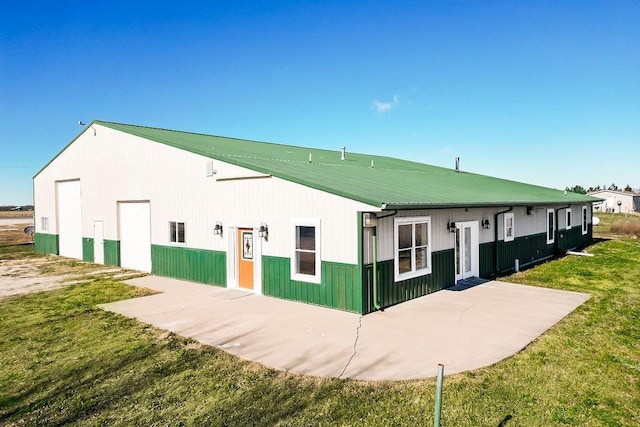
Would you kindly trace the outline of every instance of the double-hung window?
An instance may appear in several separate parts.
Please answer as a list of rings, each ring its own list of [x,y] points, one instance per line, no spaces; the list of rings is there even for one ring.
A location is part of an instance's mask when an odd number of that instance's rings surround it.
[[[291,278],[295,280],[314,283],[321,283],[320,233],[320,219],[311,219],[309,220],[293,220],[292,233]]]
[[[509,242],[514,240],[514,214],[513,212],[509,212],[504,214],[504,240],[505,242]]]
[[[583,235],[587,234],[588,230],[588,215],[587,206],[582,206],[582,235]]]
[[[547,244],[551,244],[554,243],[555,239],[555,213],[554,209],[547,209]]]
[[[570,230],[572,226],[572,213],[570,208],[567,208],[565,211],[565,228],[566,230]]]
[[[431,272],[431,228],[430,217],[412,217],[400,218],[396,217],[394,220],[394,256],[395,282],[432,273]]]
[[[49,224],[48,217],[41,217],[41,231],[48,231],[49,229]]]
[[[169,221],[169,241],[172,243],[180,243],[185,244],[185,222]]]

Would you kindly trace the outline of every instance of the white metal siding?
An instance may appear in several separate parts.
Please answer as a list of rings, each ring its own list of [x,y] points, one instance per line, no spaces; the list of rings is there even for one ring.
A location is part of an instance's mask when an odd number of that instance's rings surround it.
[[[56,186],[57,202],[57,227],[59,235],[59,251],[60,255],[72,258],[83,259],[82,246],[82,237],[81,192],[80,181],[76,181],[58,182]]]
[[[129,268],[142,271],[151,272],[151,250],[150,227],[150,210],[149,203],[143,202],[136,202],[132,203],[119,203],[120,248],[121,266],[125,268]]]
[[[207,177],[209,158],[94,124],[96,135],[91,128],[83,133],[41,172],[34,180],[37,215],[55,217],[48,206],[54,206],[48,195],[55,180],[81,177],[83,192],[82,236],[91,237],[95,220],[104,220],[104,239],[119,240],[117,201],[150,200],[151,242],[158,245],[168,245],[168,221],[185,221],[187,247],[223,251],[227,250],[228,228],[232,226],[254,228],[265,222],[269,228],[269,240],[262,245],[263,255],[290,257],[290,218],[322,218],[322,260],[356,264],[358,259],[357,224],[356,211],[376,211],[374,207],[274,177],[248,178],[262,175],[250,170],[215,160],[212,165],[217,174]],[[222,236],[214,235],[212,230],[219,220],[225,229]]]

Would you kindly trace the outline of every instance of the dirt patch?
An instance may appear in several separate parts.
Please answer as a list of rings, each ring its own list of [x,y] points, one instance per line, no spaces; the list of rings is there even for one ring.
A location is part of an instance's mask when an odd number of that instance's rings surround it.
[[[54,289],[74,284],[89,282],[98,279],[115,278],[119,280],[141,276],[146,274],[135,271],[93,264],[56,256],[42,256],[42,257],[12,260],[0,260],[0,298],[15,295]]]
[[[31,243],[32,241],[32,235],[24,233],[24,229],[33,224],[26,219],[25,222],[16,224],[0,224],[0,246],[4,246],[11,245]]]
[[[32,221],[34,216],[34,211],[0,211],[0,218],[24,218],[28,219]]]

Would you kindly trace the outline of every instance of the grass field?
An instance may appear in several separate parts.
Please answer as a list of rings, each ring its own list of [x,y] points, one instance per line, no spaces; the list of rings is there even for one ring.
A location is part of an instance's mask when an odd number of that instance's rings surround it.
[[[111,279],[102,279],[58,290],[0,300],[0,353],[3,357],[0,372],[0,425],[247,425],[432,425],[435,380],[365,383],[348,380],[320,379],[278,372],[123,317],[97,309],[96,304],[143,295],[143,291]],[[515,282],[591,293],[591,299],[517,355],[488,368],[445,377],[442,425],[447,426],[530,426],[583,425],[636,426],[640,424],[640,241],[622,236],[614,240],[602,240],[587,248],[595,257],[567,256],[503,279]],[[17,253],[15,248],[2,248],[0,258],[30,256],[30,252]],[[602,230],[609,233],[616,216],[603,220]]]

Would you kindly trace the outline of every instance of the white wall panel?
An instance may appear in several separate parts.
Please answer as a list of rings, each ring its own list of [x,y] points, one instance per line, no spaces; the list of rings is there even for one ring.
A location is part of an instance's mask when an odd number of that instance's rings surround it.
[[[357,210],[372,211],[373,207],[277,178],[269,177],[238,179],[264,175],[250,170],[219,161],[213,160],[214,176],[207,176],[208,165],[212,159],[94,124],[92,129],[87,129],[34,179],[37,216],[50,216],[50,224],[54,224],[55,212],[51,210],[55,203],[53,181],[81,177],[83,200],[83,236],[92,238],[94,220],[104,220],[104,238],[110,240],[119,240],[117,202],[136,201],[150,201],[152,244],[169,245],[168,221],[185,221],[187,247],[227,251],[228,227],[259,227],[262,222],[269,225],[269,240],[262,245],[263,255],[290,257],[290,218],[322,218],[322,260],[349,263],[357,263]],[[212,234],[217,221],[222,222],[225,232],[222,237]],[[58,233],[50,227],[49,233]]]

